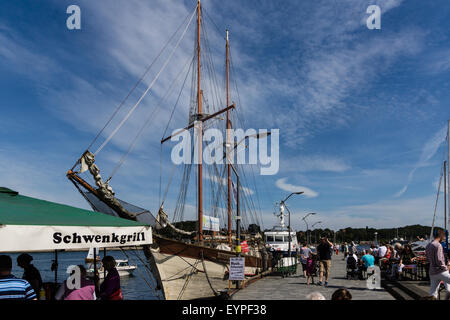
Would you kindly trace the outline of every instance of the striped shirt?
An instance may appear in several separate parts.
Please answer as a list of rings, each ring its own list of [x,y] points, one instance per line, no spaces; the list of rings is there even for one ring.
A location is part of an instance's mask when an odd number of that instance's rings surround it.
[[[34,291],[29,282],[23,279],[16,278],[14,275],[10,275],[6,276],[0,276],[0,299],[15,299],[28,300],[35,299],[36,295]]]

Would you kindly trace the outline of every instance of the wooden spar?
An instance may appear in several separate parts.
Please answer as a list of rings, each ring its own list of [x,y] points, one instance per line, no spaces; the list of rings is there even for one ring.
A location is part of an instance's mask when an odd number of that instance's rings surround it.
[[[69,179],[80,184],[87,190],[88,190],[94,194],[98,197],[97,191],[88,183],[83,179],[76,174],[76,173],[71,170],[69,170],[66,175]]]
[[[232,245],[231,226],[231,165],[229,162],[227,166],[227,170],[228,198],[228,241],[230,246]],[[226,95],[227,107],[229,104],[229,33],[226,29]],[[228,160],[228,149],[230,145],[230,134],[231,124],[229,116],[229,110],[227,110],[227,121],[226,125],[227,129],[227,137],[226,143],[227,149],[226,151]]]
[[[201,244],[203,240],[203,230],[202,226],[203,210],[203,199],[202,176],[202,122],[199,122],[200,127],[198,131],[198,150],[199,154],[198,175],[198,239]],[[201,26],[201,7],[200,0],[198,0],[197,13],[197,65],[198,81],[197,86],[198,86],[197,90],[198,114],[199,116],[202,112],[202,103],[201,80],[201,44],[200,40]]]
[[[223,109],[205,117],[205,118],[197,120],[203,122],[204,122],[215,117],[224,112],[234,108],[236,107],[235,104],[233,104]],[[195,123],[193,123],[188,126],[165,138],[161,140],[161,144],[169,140],[173,137],[178,135],[185,131],[190,129],[193,128]]]

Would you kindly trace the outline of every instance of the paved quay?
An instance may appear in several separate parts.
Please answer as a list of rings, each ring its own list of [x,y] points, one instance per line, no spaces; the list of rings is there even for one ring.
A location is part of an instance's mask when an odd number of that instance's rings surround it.
[[[322,293],[327,300],[331,299],[333,292],[340,288],[346,288],[352,295],[353,300],[396,300],[393,296],[383,289],[372,290],[367,288],[366,280],[346,280],[346,268],[342,253],[332,256],[332,262],[331,271],[327,287],[322,286],[306,284],[306,278],[303,278],[301,264],[297,269],[297,274],[286,278],[279,276],[269,276],[259,280],[251,284],[243,290],[241,290],[233,295],[232,300],[306,300],[308,294],[316,291]],[[318,277],[315,277],[313,281],[318,282]]]

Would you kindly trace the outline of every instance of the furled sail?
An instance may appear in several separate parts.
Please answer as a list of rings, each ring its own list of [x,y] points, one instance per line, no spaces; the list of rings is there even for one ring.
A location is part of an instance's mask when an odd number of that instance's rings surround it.
[[[180,233],[186,235],[192,235],[196,233],[198,231],[194,231],[190,232],[182,230],[176,227],[169,221],[168,216],[163,210],[163,206],[161,206],[158,213],[156,220],[158,223],[159,228],[163,228],[168,226],[173,230],[178,233]],[[158,227],[155,228],[158,229]]]
[[[118,199],[115,198],[115,194],[111,186],[109,186],[108,182],[104,182],[100,174],[100,170],[95,163],[95,156],[90,151],[86,151],[81,158],[81,172],[89,170],[89,171],[93,177],[98,188],[96,189],[98,197],[118,213],[120,217],[133,220],[136,220],[136,216],[134,213],[130,212],[124,208]]]

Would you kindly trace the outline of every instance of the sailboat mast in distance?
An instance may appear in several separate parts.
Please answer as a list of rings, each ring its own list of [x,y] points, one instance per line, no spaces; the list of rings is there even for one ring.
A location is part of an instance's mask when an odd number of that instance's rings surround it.
[[[197,124],[201,127],[197,129],[198,133],[198,158],[199,162],[198,167],[198,239],[201,243],[203,239],[202,228],[203,204],[202,176],[202,122],[198,120]],[[200,0],[198,0],[197,11],[197,65],[198,80],[197,87],[198,117],[200,117],[202,112],[202,103],[201,80],[201,45],[200,41],[201,15],[201,7]]]
[[[444,173],[444,230],[447,230],[447,199],[446,195],[447,191],[447,171],[446,173],[447,167],[447,161],[444,161],[443,167]]]
[[[231,165],[232,164],[228,163],[227,168],[228,179],[227,183],[228,187],[228,241],[231,246],[232,241],[231,232]],[[226,30],[226,94],[227,107],[230,105],[229,100],[229,32],[230,31]],[[228,162],[228,152],[230,149],[230,134],[231,124],[229,110],[227,110],[227,141],[226,145],[227,149],[226,151],[227,155],[226,157]]]

